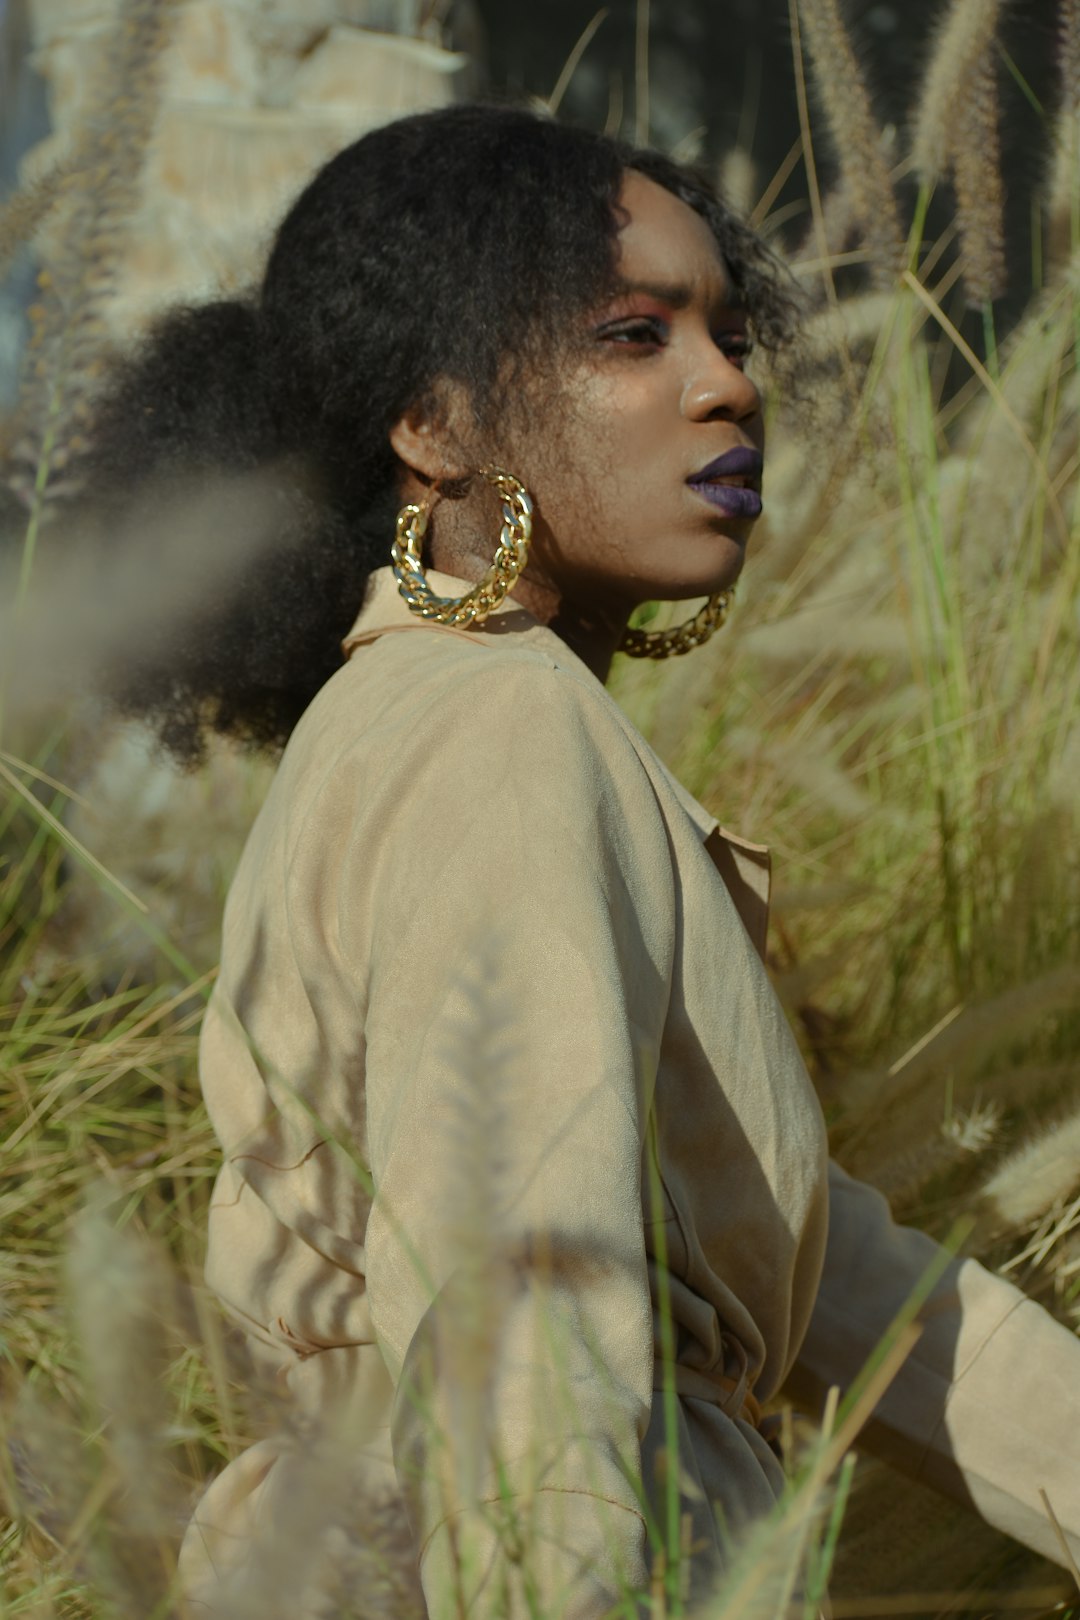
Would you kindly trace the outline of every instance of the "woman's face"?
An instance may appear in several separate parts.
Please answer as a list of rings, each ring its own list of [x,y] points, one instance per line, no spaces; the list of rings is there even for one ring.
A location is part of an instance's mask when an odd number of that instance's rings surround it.
[[[733,583],[742,567],[760,488],[764,430],[760,396],[743,368],[750,348],[745,315],[733,306],[730,279],[714,238],[703,218],[657,183],[631,171],[619,199],[627,220],[619,232],[618,274],[624,290],[587,318],[584,353],[566,379],[567,414],[557,458],[540,456],[535,478],[538,507],[548,544],[571,589],[598,592],[632,607],[646,600],[676,600],[709,594]],[[737,449],[751,452],[742,471],[729,479],[746,487],[739,493],[700,480],[717,458]]]
[[[664,188],[636,172],[628,172],[620,196],[616,297],[588,314],[563,373],[555,411],[542,410],[533,426],[509,437],[499,459],[532,491],[536,510],[529,562],[510,596],[566,638],[603,678],[632,608],[644,601],[701,598],[731,585],[741,570],[756,511],[764,437],[760,395],[743,369],[749,347],[745,314],[734,306],[731,282],[714,237],[703,219]],[[459,577],[478,579],[492,560],[496,528],[456,523],[438,524],[447,503],[440,503],[432,528],[432,564]],[[733,450],[744,453],[731,471],[712,465]]]

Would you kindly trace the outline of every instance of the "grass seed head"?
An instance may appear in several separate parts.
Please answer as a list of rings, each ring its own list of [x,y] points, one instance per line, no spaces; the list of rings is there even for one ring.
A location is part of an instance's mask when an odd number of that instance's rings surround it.
[[[988,51],[974,64],[967,85],[967,105],[957,123],[953,165],[962,270],[969,306],[985,306],[1004,293],[1007,283],[1005,244],[1004,191],[1002,176],[998,96],[995,59]]]
[[[1050,280],[1080,254],[1080,0],[1060,0],[1058,67],[1060,102],[1053,129],[1052,156],[1046,187],[1046,252]]]
[[[912,156],[921,183],[932,187],[948,170],[956,150],[973,76],[992,51],[1002,8],[1002,0],[954,0],[938,31],[936,42],[925,73],[913,123]]]
[[[92,76],[71,158],[34,203],[27,199],[21,210],[23,220],[38,225],[49,211],[54,214],[48,280],[42,299],[43,312],[37,327],[33,361],[23,372],[15,416],[19,436],[29,439],[36,482],[48,492],[51,454],[69,441],[82,405],[93,392],[104,331],[102,312],[118,285],[127,227],[139,204],[142,168],[160,105],[159,66],[177,0],[122,0],[109,42]]]
[[[873,283],[880,288],[894,285],[902,265],[904,245],[898,206],[882,138],[862,72],[840,10],[839,0],[801,0],[801,9],[819,93],[841,169],[842,187],[870,259]]]
[[[990,1217],[1002,1228],[1014,1231],[1022,1230],[1074,1196],[1080,1188],[1080,1107],[1076,1107],[1042,1128],[1010,1154],[981,1186],[980,1200]]]

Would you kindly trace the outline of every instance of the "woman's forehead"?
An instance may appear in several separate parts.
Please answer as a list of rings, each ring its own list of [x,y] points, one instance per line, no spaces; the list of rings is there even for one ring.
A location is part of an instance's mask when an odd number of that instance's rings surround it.
[[[702,292],[710,303],[728,303],[735,297],[732,280],[715,237],[707,222],[687,204],[647,176],[630,170],[625,176],[619,197],[616,271],[620,281],[631,286],[684,288],[695,296]]]

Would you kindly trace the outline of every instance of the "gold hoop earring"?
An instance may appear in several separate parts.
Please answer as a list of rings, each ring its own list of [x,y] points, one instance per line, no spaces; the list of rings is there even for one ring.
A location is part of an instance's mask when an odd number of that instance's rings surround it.
[[[628,629],[616,650],[629,656],[658,659],[683,654],[705,643],[725,622],[734,594],[733,588],[711,596],[703,608],[690,620],[663,632],[648,632],[636,629]]]
[[[413,612],[425,619],[454,626],[480,622],[499,607],[525,566],[532,529],[533,502],[524,486],[515,477],[492,465],[478,469],[481,476],[494,486],[502,498],[503,526],[494,561],[477,585],[457,599],[435,596],[428,583],[421,558],[422,543],[429,524],[431,501],[407,505],[398,515],[396,539],[391,549],[394,574],[402,597]]]

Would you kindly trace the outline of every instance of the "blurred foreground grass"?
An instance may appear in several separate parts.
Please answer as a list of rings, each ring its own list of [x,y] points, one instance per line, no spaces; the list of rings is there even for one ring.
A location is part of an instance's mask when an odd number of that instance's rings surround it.
[[[817,288],[797,373],[772,379],[767,501],[736,612],[724,632],[692,656],[659,667],[619,660],[610,689],[679,777],[727,826],[771,843],[777,872],[770,967],[826,1106],[838,1158],[887,1192],[897,1215],[943,1237],[959,1214],[976,1218],[968,1249],[1002,1269],[1071,1327],[1080,1325],[1080,461],[1080,237],[1075,169],[1048,194],[1047,259],[1025,316],[998,351],[989,297],[980,353],[957,330],[956,278],[988,275],[971,217],[959,259],[942,269],[943,243],[920,240],[930,182],[923,185],[903,266],[884,276],[870,249],[874,289],[835,294],[829,200],[815,205],[824,262],[797,268]],[[169,847],[139,852],[139,808],[107,788],[81,806],[66,785],[73,752],[61,719],[55,733],[8,730],[0,760],[0,1070],[3,1478],[9,1513],[0,1545],[0,1616],[165,1616],[178,1536],[203,1483],[270,1423],[274,1405],[200,1286],[205,1209],[218,1156],[197,1092],[194,1047],[236,827],[224,829],[213,783],[180,782],[153,835]],[[1068,1580],[955,1510],[867,1467],[857,1470],[832,1582],[836,1615],[1046,1613],[1068,1594]],[[811,1548],[823,1582],[837,1527],[828,1480],[815,1474],[715,1610],[720,1615],[780,1613],[786,1572]],[[266,778],[263,766],[223,765],[250,811]],[[829,5],[806,5],[811,52],[829,49]],[[394,1591],[374,1584],[364,1613],[396,1613]],[[970,380],[944,388],[957,350]],[[686,616],[679,604],[658,610],[655,626]],[[1072,140],[1065,104],[1057,145]],[[852,109],[830,108],[834,131]]]

